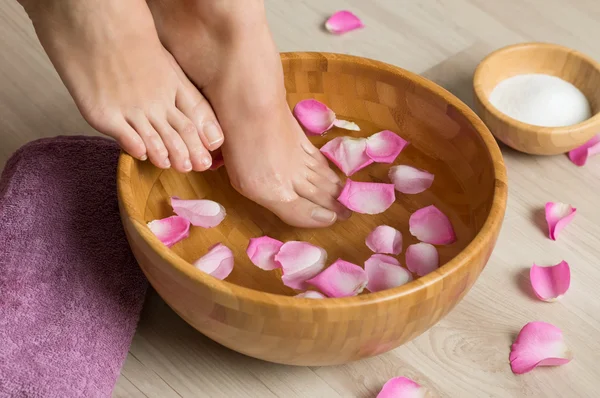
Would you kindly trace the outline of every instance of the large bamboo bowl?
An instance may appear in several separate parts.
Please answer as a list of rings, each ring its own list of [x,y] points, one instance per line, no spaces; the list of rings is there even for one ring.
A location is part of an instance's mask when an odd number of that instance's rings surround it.
[[[450,311],[470,289],[484,267],[494,247],[503,219],[507,195],[505,168],[498,146],[487,128],[467,106],[439,86],[410,72],[379,62],[345,55],[316,53],[291,53],[282,55],[289,106],[309,96],[324,101],[342,118],[355,121],[363,128],[359,134],[366,136],[383,129],[396,131],[412,143],[398,158],[398,163],[409,164],[435,172],[435,182],[429,191],[416,195],[399,195],[395,204],[386,212],[377,216],[353,215],[349,220],[322,231],[290,228],[268,212],[236,193],[230,186],[224,167],[215,172],[179,174],[171,170],[163,171],[123,153],[118,166],[118,187],[123,223],[132,249],[142,269],[157,292],[179,315],[200,332],[223,345],[246,355],[277,363],[313,366],[339,364],[386,352],[422,334]],[[370,230],[383,223],[398,227],[404,234],[404,247],[417,241],[408,233],[408,217],[414,210],[433,203],[450,217],[458,236],[456,244],[439,248],[442,266],[439,270],[399,288],[350,298],[315,300],[290,297],[296,293],[283,286],[277,271],[265,272],[252,265],[244,253],[249,239],[265,234],[281,240],[306,240],[326,248],[332,261],[339,257],[360,264],[371,255],[363,240]],[[147,221],[172,215],[168,199],[172,194],[185,198],[210,198],[223,204],[229,213],[223,223],[212,229],[192,228],[189,238],[168,249],[146,227]],[[236,264],[233,273],[223,282],[194,269],[191,264],[217,242],[223,242],[234,251]],[[352,176],[356,181],[385,181],[389,165],[373,165]],[[313,139],[318,146],[341,132],[332,130],[327,136]]]
[[[572,49],[554,44],[533,42],[507,46],[492,53],[482,60],[476,69],[473,81],[476,111],[495,136],[502,142],[516,150],[533,155],[555,155],[565,153],[585,143],[600,131],[600,64],[588,56]],[[543,127],[521,122],[506,115],[493,106],[489,100],[489,96],[498,83],[515,75],[534,73],[553,75],[574,84],[587,98],[592,108],[592,117],[575,125],[560,127]]]

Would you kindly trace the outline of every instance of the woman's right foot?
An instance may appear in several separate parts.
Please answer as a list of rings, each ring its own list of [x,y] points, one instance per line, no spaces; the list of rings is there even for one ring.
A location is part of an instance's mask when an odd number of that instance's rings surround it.
[[[167,168],[171,166],[180,172],[208,170],[212,161],[209,151],[218,148],[224,139],[211,107],[182,71],[160,42],[149,10],[144,0],[21,0],[33,23],[40,41],[82,114],[89,124],[100,132],[116,139],[123,149],[135,157],[144,160],[148,157],[157,167]]]
[[[339,219],[348,218],[351,213],[336,200],[342,186],[339,179],[319,150],[312,145],[292,115],[286,101],[281,61],[270,34],[261,0],[150,0],[149,5],[154,17],[161,40],[190,78],[208,98],[220,121],[226,138],[222,151],[231,183],[243,195],[272,211],[285,222],[294,226],[312,228],[329,226]]]

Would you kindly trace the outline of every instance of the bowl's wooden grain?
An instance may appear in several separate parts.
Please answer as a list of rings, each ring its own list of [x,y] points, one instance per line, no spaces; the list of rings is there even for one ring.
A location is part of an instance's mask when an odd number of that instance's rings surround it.
[[[141,267],[156,290],[175,311],[195,328],[215,341],[244,354],[274,362],[299,365],[325,365],[342,363],[386,352],[423,333],[451,310],[472,286],[489,258],[502,224],[507,194],[505,168],[498,146],[485,126],[469,108],[452,95],[430,81],[401,69],[379,62],[344,55],[316,53],[282,54],[289,105],[293,106],[300,99],[314,97],[327,103],[342,118],[356,121],[362,128],[360,135],[366,136],[385,128],[396,131],[412,143],[396,161],[424,168],[436,174],[432,189],[417,195],[400,195],[390,210],[379,216],[353,215],[350,220],[322,230],[303,230],[289,227],[268,212],[238,194],[229,186],[226,171],[186,174],[159,170],[147,162],[140,162],[125,154],[121,156],[118,171],[118,187],[122,218],[133,251]],[[266,234],[282,240],[302,239],[327,248],[331,262],[339,257],[361,264],[370,254],[363,241],[373,227],[385,223],[399,228],[404,234],[404,247],[417,241],[408,233],[408,217],[412,211],[433,203],[446,212],[454,224],[458,237],[456,244],[439,248],[443,265],[439,270],[402,287],[382,292],[341,299],[310,300],[288,297],[295,293],[282,285],[277,271],[265,272],[252,265],[244,252],[250,238]],[[190,237],[169,250],[156,239],[146,226],[147,221],[172,214],[168,202],[170,194],[186,198],[211,198],[227,207],[228,215],[222,224],[212,229],[193,228]],[[209,246],[222,241],[235,251],[236,267],[226,281],[220,281],[197,270],[189,263],[204,254]],[[373,165],[352,177],[356,180],[386,181],[389,165]],[[341,132],[333,131],[326,136],[313,139],[318,146]]]
[[[476,110],[479,115],[496,137],[507,145],[521,152],[538,155],[554,155],[567,152],[583,144],[600,131],[600,64],[582,53],[562,46],[546,43],[523,43],[502,48],[492,53],[482,60],[476,69],[473,80]],[[528,73],[538,73],[556,76],[573,84],[587,97],[592,109],[593,115],[590,119],[571,126],[559,127],[542,127],[521,122],[512,118],[501,112],[491,104],[488,98],[495,86],[503,80],[513,76]]]

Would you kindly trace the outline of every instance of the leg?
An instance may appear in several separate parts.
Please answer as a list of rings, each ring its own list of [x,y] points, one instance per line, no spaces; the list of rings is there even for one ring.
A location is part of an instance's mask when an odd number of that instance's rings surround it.
[[[215,133],[216,118],[209,104],[189,80],[160,42],[148,7],[143,0],[21,0],[31,19],[40,41],[83,116],[98,131],[114,138],[131,155],[144,160],[148,158],[157,166],[165,168],[172,166],[179,171],[206,170],[212,162],[208,149],[215,150],[224,140],[218,128]]]
[[[317,148],[310,143],[291,113],[286,101],[281,62],[267,25],[262,0],[150,0],[149,5],[154,17],[161,40],[192,80],[208,98],[220,121],[226,138],[223,148],[223,156],[232,185],[242,194],[272,211],[289,224],[302,227],[323,227],[333,224],[337,218],[347,218],[351,213],[338,203],[336,198],[341,189],[339,180]]]

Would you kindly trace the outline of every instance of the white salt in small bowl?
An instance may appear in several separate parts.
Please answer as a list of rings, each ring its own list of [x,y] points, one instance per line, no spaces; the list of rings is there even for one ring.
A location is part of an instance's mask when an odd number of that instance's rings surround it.
[[[541,155],[554,155],[567,152],[581,145],[600,132],[600,64],[588,56],[572,49],[554,44],[542,43],[523,43],[502,48],[492,53],[482,60],[476,69],[473,80],[476,111],[497,139],[516,150],[530,154]],[[522,91],[513,101],[497,98],[500,90],[505,95]],[[497,89],[491,102],[490,96]],[[500,83],[506,87],[497,87]],[[536,91],[527,93],[528,89]],[[537,77],[527,76],[533,74]]]

